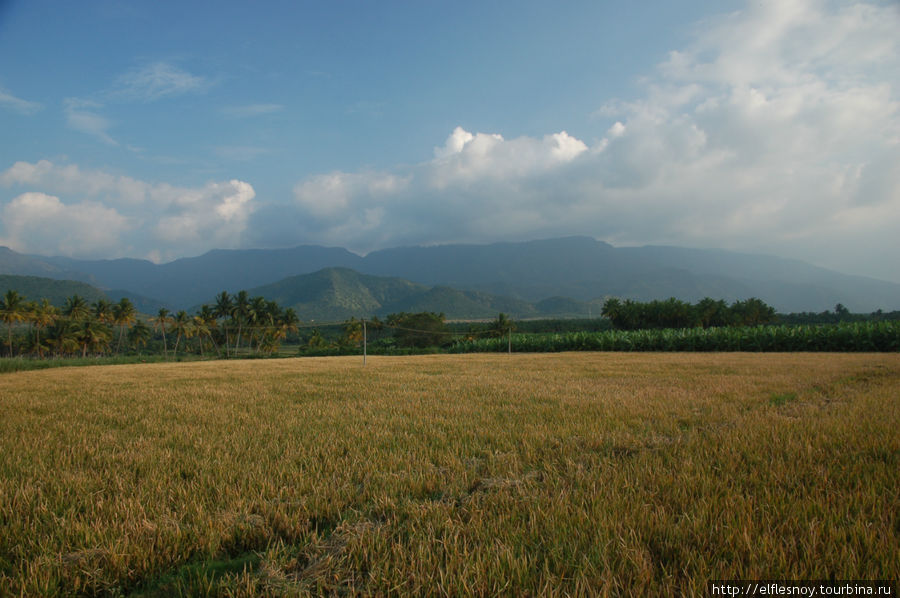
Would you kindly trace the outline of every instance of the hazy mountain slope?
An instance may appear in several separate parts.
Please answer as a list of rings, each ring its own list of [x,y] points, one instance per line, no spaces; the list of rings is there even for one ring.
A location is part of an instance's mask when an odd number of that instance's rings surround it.
[[[474,291],[463,291],[445,286],[435,286],[423,293],[408,299],[383,306],[377,313],[381,315],[400,312],[416,313],[425,311],[445,314],[449,318],[492,318],[501,312],[519,317],[529,317],[537,314],[535,307],[528,302]]]
[[[174,305],[164,302],[122,289],[103,290],[109,299],[114,302],[118,302],[123,298],[128,298],[132,303],[137,311],[142,314],[152,315],[156,315],[161,308],[165,308],[171,311],[175,311]]]
[[[334,321],[354,317],[385,316],[391,313],[428,311],[445,313],[448,318],[471,318],[494,317],[501,311],[524,316],[537,312],[529,303],[475,292],[465,292],[447,287],[429,287],[402,279],[361,274],[353,270],[341,268],[329,268],[310,274],[293,276],[272,284],[249,289],[250,296],[261,295],[286,307],[293,307],[302,320]]]
[[[376,274],[388,273],[426,284],[448,284],[457,288],[478,290],[536,301],[552,296],[563,296],[585,301],[600,297],[613,296],[643,300],[662,299],[672,296],[691,302],[707,296],[732,301],[757,296],[781,311],[823,311],[841,302],[854,311],[900,308],[900,284],[838,273],[795,260],[723,251],[650,246],[620,249],[584,236],[550,240],[482,245],[452,245],[433,247],[407,247],[375,252],[365,257],[363,271]]]
[[[498,243],[486,245],[447,245],[428,247],[405,247],[373,252],[365,256],[361,271],[372,274],[399,276],[418,282],[490,290],[495,293],[500,288],[505,293],[531,300],[543,298],[557,293],[547,291],[578,281],[601,282],[652,268],[640,258],[617,259],[614,247],[584,236],[564,238],[516,243]]]
[[[618,248],[585,236],[525,242],[392,248],[361,257],[344,249],[309,246],[270,250],[219,250],[161,265],[142,260],[82,260],[25,256],[0,247],[0,274],[26,274],[87,281],[103,289],[118,289],[177,308],[188,308],[208,300],[222,290],[233,292],[273,283],[287,277],[315,272],[324,268],[346,267],[368,275],[396,277],[431,287],[450,287],[459,291],[476,291],[534,303],[550,297],[568,297],[581,302],[609,296],[647,300],[675,297],[692,302],[707,296],[731,301],[756,296],[784,312],[831,310],[838,301],[855,312],[900,309],[900,284],[838,273],[795,260],[723,251],[654,246]],[[482,304],[483,300],[458,297],[441,299],[460,306],[467,300]]]
[[[427,287],[397,278],[387,278],[363,275],[346,268],[328,268],[313,273],[289,277],[272,284],[256,287],[249,290],[251,296],[261,295],[286,307],[293,307],[302,320],[341,320],[351,317],[366,317],[377,313],[385,303],[396,303],[427,291]]]
[[[35,276],[55,279],[76,280],[84,282],[92,282],[91,277],[83,271],[67,269],[53,263],[54,258],[46,258],[20,254],[4,246],[0,246],[0,274],[27,276]]]
[[[651,255],[625,251],[587,237],[571,237],[549,240],[481,245],[452,245],[432,247],[407,247],[375,252],[366,256],[362,271],[382,275],[391,274],[426,284],[445,284],[459,288],[472,289],[534,301],[539,301],[552,296],[562,296],[584,301],[606,296],[618,296],[646,300],[673,296],[698,299],[707,296],[744,298],[753,294],[752,290],[738,281],[715,275],[697,275],[684,264],[664,265]]]
[[[94,302],[100,299],[109,299],[102,291],[86,283],[79,281],[53,279],[44,277],[9,275],[0,275],[0,294],[4,294],[9,290],[15,290],[29,301],[38,302],[42,299],[48,299],[53,305],[62,306],[67,298],[77,294],[90,303]]]
[[[848,275],[812,265],[802,261],[763,255],[744,254],[730,251],[659,246],[647,246],[632,248],[620,248],[621,252],[640,256],[666,267],[688,269],[697,276],[707,280],[717,278],[726,282],[730,289],[745,289],[785,311],[820,311],[833,308],[839,301],[854,311],[872,311],[879,308],[894,309],[900,305],[900,284],[861,276]]]
[[[339,266],[350,267],[357,264],[361,258],[345,249],[314,246],[301,246],[288,249],[214,250],[197,257],[179,259],[169,263],[157,265],[145,260],[124,259],[88,261],[65,258],[46,258],[50,263],[66,268],[77,269],[90,274],[104,287],[122,289],[178,307],[188,307],[206,300],[222,290],[233,292],[269,283],[293,275],[312,272],[323,268]]]

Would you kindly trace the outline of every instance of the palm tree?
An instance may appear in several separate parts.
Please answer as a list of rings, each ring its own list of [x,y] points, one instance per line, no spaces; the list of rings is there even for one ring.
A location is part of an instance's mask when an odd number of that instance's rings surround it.
[[[705,297],[697,303],[695,308],[699,325],[705,328],[729,325],[730,316],[728,306],[724,300],[715,300],[709,297]]]
[[[181,338],[190,338],[193,334],[191,318],[184,310],[179,310],[172,321],[172,330],[177,333],[176,341],[173,352],[173,358],[177,358],[177,351]]]
[[[228,327],[224,320],[231,317],[233,309],[233,302],[231,297],[226,291],[222,291],[216,298],[216,303],[213,312],[216,318],[221,318],[223,319],[225,339],[225,348],[226,358],[228,355],[228,350],[230,341],[228,335]]]
[[[58,309],[50,303],[48,299],[44,298],[39,305],[35,305],[32,311],[32,320],[34,325],[36,338],[35,345],[39,357],[43,359],[43,351],[44,345],[41,344],[40,333],[43,329],[53,324],[58,317]]]
[[[75,320],[66,318],[58,320],[49,332],[48,336],[48,340],[51,346],[55,348],[56,355],[59,356],[73,354],[81,347],[78,336],[78,332]]]
[[[282,312],[276,302],[269,302],[270,315],[274,309],[278,316],[273,320],[272,324],[267,331],[266,340],[266,348],[269,353],[273,353],[278,350],[281,341],[285,339],[290,332],[297,332],[298,328],[299,320],[293,308],[287,308]]]
[[[249,344],[252,349],[255,340],[258,351],[263,326],[267,325],[269,317],[268,310],[268,305],[265,299],[260,296],[252,298],[249,303],[247,311],[247,324],[251,327],[249,336],[250,338]]]
[[[318,328],[314,329],[309,338],[307,344],[309,348],[315,349],[322,348],[327,346],[327,342],[321,333]]]
[[[72,320],[80,320],[86,318],[90,315],[90,309],[85,299],[84,299],[76,294],[66,299],[62,312],[64,316]]]
[[[160,308],[156,317],[153,321],[154,327],[161,330],[164,343],[164,356],[167,360],[166,325],[171,322],[169,315],[170,313],[168,309],[164,308]]]
[[[146,323],[138,319],[128,332],[128,339],[134,348],[138,350],[140,356],[140,347],[146,346],[151,334],[151,329]]]
[[[342,345],[351,346],[361,346],[363,341],[363,327],[362,320],[357,320],[354,316],[342,323],[343,336],[341,340]]]
[[[112,322],[119,327],[119,335],[116,350],[116,354],[120,353],[122,341],[127,327],[134,323],[136,318],[136,309],[128,297],[122,297],[119,302],[112,306]]]
[[[231,312],[232,320],[236,321],[238,328],[237,336],[234,348],[235,353],[239,350],[242,328],[244,323],[248,317],[250,309],[250,300],[247,291],[241,290],[234,298],[233,306]]]
[[[219,354],[219,348],[213,332],[217,327],[217,316],[215,311],[209,306],[205,304],[201,306],[200,310],[195,318],[195,325],[198,325],[198,332],[207,335],[212,343],[218,357]]]
[[[93,316],[100,324],[106,324],[113,321],[113,315],[112,311],[113,305],[109,300],[104,299],[100,299],[92,304]]]
[[[501,312],[495,320],[490,323],[489,330],[489,336],[497,338],[501,338],[515,330],[515,324],[510,320],[506,314]]]
[[[618,298],[613,297],[606,300],[603,305],[601,312],[602,316],[610,320],[615,327],[618,327],[622,316],[622,304]]]
[[[280,326],[286,335],[291,332],[298,333],[300,321],[298,316],[293,308],[287,308],[281,313]]]
[[[204,343],[204,336],[208,336],[211,338],[210,329],[203,317],[199,315],[195,315],[191,320],[191,329],[193,333],[198,339],[198,346],[201,358],[203,357],[204,353],[203,347]]]
[[[90,318],[85,318],[79,322],[77,329],[77,335],[82,347],[82,357],[86,357],[89,346],[95,352],[99,352],[108,346],[111,335],[109,330],[103,323],[98,320]]]
[[[0,298],[0,319],[7,325],[8,337],[9,357],[13,354],[12,336],[13,324],[27,320],[28,309],[25,299],[16,290],[9,289],[3,298]]]

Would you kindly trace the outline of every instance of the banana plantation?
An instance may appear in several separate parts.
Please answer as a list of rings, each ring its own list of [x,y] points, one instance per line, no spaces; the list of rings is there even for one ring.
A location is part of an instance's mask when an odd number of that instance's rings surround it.
[[[737,351],[748,352],[900,352],[900,321],[872,321],[834,324],[789,326],[785,325],[667,329],[625,330],[614,330],[598,332],[574,332],[563,334],[511,334],[509,338],[486,338],[461,340],[450,347],[450,352],[507,352],[614,351],[666,351],[689,352]]]

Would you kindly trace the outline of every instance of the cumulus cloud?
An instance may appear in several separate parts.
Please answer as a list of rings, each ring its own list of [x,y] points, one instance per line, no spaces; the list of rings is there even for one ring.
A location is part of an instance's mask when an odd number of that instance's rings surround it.
[[[24,222],[41,222],[27,204],[42,205],[48,213],[102,206],[125,219],[109,225],[129,252],[165,258],[201,252],[214,247],[311,243],[338,245],[361,251],[410,243],[486,242],[584,233],[619,244],[667,244],[729,248],[791,256],[842,269],[900,280],[900,262],[887,256],[900,255],[900,78],[900,10],[894,3],[762,0],[701,24],[692,42],[660,56],[658,66],[642,79],[643,91],[632,98],[597,98],[597,132],[556,131],[542,136],[514,136],[457,127],[418,163],[383,170],[339,171],[314,175],[295,183],[291,205],[271,203],[258,209],[252,185],[232,179],[187,189],[48,162],[19,162],[0,174],[0,184],[14,189],[16,197],[3,206],[2,237],[25,245]],[[210,81],[162,63],[131,72],[117,83],[121,97],[148,101],[203,89]],[[100,115],[101,105],[71,101],[69,125],[104,139],[111,125]],[[279,104],[255,104],[222,109],[225,116],[246,117],[278,112]],[[219,155],[241,160],[258,154],[256,147],[218,147]]]
[[[590,145],[564,131],[544,136],[507,139],[492,132],[472,132],[458,126],[425,162],[387,172],[335,173],[311,177],[296,186],[293,225],[307,241],[348,245],[363,251],[391,244],[495,240],[579,233],[627,244],[663,243],[779,253],[847,269],[900,280],[900,270],[883,256],[900,254],[896,232],[900,227],[900,103],[898,96],[900,10],[891,4],[769,0],[750,3],[742,10],[705,23],[692,44],[663,56],[657,69],[645,78],[645,92],[640,98],[599,100],[595,119],[609,121],[605,135]],[[377,181],[393,181],[378,193],[371,187]],[[862,247],[876,248],[866,255]]]
[[[262,210],[256,215],[254,232],[261,243],[263,230],[269,242],[290,243],[292,238],[348,247],[363,251],[392,244],[493,239],[548,227],[546,215],[564,204],[563,196],[547,202],[555,177],[562,176],[589,153],[587,144],[563,131],[539,139],[524,137],[507,140],[498,134],[470,132],[458,126],[440,147],[435,147],[433,159],[395,172],[336,172],[309,177],[294,186],[294,213],[281,206]],[[556,232],[566,233],[561,225]]]
[[[86,201],[65,205],[58,197],[38,192],[26,192],[14,198],[2,208],[3,222],[0,243],[21,251],[71,255],[102,255],[121,248],[122,235],[127,233],[132,226],[127,218],[113,209],[96,202]]]
[[[106,172],[84,170],[73,164],[61,165],[44,160],[35,163],[18,162],[0,174],[0,185],[7,189],[27,189],[2,206],[3,219],[0,223],[0,239],[15,250],[44,254],[57,253],[79,257],[151,256],[158,260],[200,253],[215,247],[230,248],[241,246],[250,215],[254,209],[255,190],[249,183],[238,180],[210,182],[200,187],[183,187],[160,183],[152,183]]]

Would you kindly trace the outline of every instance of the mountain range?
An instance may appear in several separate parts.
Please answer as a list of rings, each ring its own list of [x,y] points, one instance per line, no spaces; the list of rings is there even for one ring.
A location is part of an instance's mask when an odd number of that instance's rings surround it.
[[[446,312],[449,317],[487,317],[500,311],[520,315],[554,315],[556,310],[587,315],[608,296],[646,300],[674,297],[691,302],[707,296],[728,301],[759,297],[782,312],[823,311],[841,303],[854,312],[900,309],[900,284],[827,270],[801,261],[720,250],[655,246],[616,247],[589,237],[569,237],[525,242],[402,247],[382,250],[360,256],[345,249],[307,245],[286,249],[214,250],[203,255],[161,264],[135,259],[85,260],[20,254],[0,246],[0,274],[35,276],[86,282],[104,290],[109,297],[127,296],[147,306],[164,305],[173,309],[190,308],[213,299],[218,292],[244,290],[329,318],[370,315],[418,309]],[[435,306],[449,305],[456,313]]]

